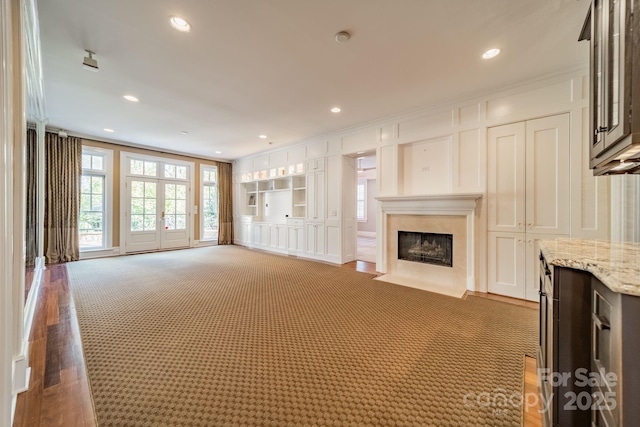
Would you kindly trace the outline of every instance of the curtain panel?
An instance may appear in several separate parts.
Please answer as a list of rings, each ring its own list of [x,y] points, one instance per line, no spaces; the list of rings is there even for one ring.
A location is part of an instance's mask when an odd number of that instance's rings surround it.
[[[61,138],[56,134],[47,132],[45,136],[45,156],[46,160],[45,175],[46,182],[45,195],[45,254],[47,264],[79,260],[79,229],[78,225],[79,215],[81,177],[82,173],[82,150],[81,139],[73,137]]]
[[[38,240],[37,231],[38,231],[37,222],[38,213],[37,206],[37,201],[38,197],[37,190],[37,171],[38,167],[37,156],[37,132],[33,129],[28,129],[26,143],[26,201],[25,224],[25,263],[26,267],[34,267],[37,254],[37,244]]]
[[[232,199],[232,164],[220,162],[218,166],[219,194],[219,228],[218,245],[226,245],[233,244],[233,222]]]

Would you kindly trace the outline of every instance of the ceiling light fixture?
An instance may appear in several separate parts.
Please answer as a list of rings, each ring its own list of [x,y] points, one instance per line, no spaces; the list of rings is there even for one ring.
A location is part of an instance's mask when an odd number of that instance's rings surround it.
[[[88,54],[88,56],[85,56],[83,62],[83,67],[84,69],[96,72],[99,70],[98,64],[96,59],[93,58],[94,52],[90,50],[85,50]]]
[[[262,139],[266,139],[267,137],[268,136],[263,134],[258,136],[260,137],[258,138]]]
[[[139,99],[136,97],[132,95],[124,95],[123,98],[129,101],[134,102],[139,102]]]
[[[111,133],[115,132],[114,131],[113,129],[107,128],[102,129],[106,132]]]
[[[180,132],[181,134],[186,135],[190,132],[184,130]]]
[[[482,58],[485,59],[490,59],[496,57],[501,51],[501,49],[497,48],[492,48],[483,53]]]
[[[344,43],[348,41],[351,37],[350,33],[346,31],[341,31],[335,34],[335,38],[336,42],[340,43]]]
[[[191,27],[190,23],[183,18],[176,16],[171,16],[169,20],[171,26],[175,29],[182,32],[189,32],[191,28]]]
[[[220,154],[223,152],[219,151],[215,151],[215,154]]]
[[[339,107],[334,107],[330,109],[332,113],[337,113],[341,112],[341,108]]]

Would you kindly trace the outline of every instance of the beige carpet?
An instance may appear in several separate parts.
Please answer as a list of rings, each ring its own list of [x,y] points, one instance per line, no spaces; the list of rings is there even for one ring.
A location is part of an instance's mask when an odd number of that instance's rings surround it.
[[[518,426],[521,421],[521,407],[493,407],[476,396],[520,395],[524,354],[534,354],[537,339],[535,310],[472,297],[462,300],[372,280],[370,275],[328,265],[273,255],[232,246],[205,248],[68,263],[71,287],[77,308],[87,367],[100,426],[289,426],[312,425],[465,426]]]

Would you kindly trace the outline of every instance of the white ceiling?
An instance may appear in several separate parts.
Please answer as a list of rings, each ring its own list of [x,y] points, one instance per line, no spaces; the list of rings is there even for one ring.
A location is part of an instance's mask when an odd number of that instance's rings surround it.
[[[232,159],[415,109],[496,90],[537,77],[586,66],[588,58],[587,44],[576,42],[589,2],[570,0],[100,0],[38,0],[47,112],[50,126],[85,135],[216,158]],[[192,23],[192,32],[180,33],[168,26],[169,15],[180,15]],[[95,51],[100,69],[96,74],[81,68],[85,48]],[[333,34],[344,29],[353,33],[349,43],[336,44]],[[482,52],[496,46],[504,52],[493,60],[481,60]],[[141,99],[137,105],[123,100],[123,94],[132,94]],[[336,115],[328,110],[338,104],[344,111]],[[102,128],[113,128],[116,133],[106,134]],[[258,139],[259,134],[269,135],[267,140]]]

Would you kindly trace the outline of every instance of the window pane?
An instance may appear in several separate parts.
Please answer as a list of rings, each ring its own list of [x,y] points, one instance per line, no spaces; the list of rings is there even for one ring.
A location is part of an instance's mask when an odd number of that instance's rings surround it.
[[[84,193],[90,193],[91,191],[91,176],[83,175],[81,181],[81,192]]]
[[[164,168],[164,177],[169,178],[175,178],[176,174],[176,166],[174,165],[166,164]]]
[[[176,178],[181,179],[186,179],[187,177],[187,167],[185,166],[177,166],[176,169]]]
[[[96,194],[97,193],[102,194],[103,191],[103,187],[104,177],[100,176],[94,176],[92,177],[91,178],[91,189],[92,193]]]
[[[152,231],[156,229],[156,216],[154,215],[144,215],[144,230],[147,231]]]
[[[98,170],[102,171],[103,169],[103,156],[97,155],[92,155],[91,158],[91,168],[94,170]]]
[[[90,169],[91,167],[91,155],[85,154],[83,154],[82,157],[82,168],[85,169]]]
[[[166,215],[165,218],[165,229],[168,230],[174,230],[175,228],[175,219],[173,215]]]
[[[175,209],[177,214],[186,214],[186,201],[184,200],[177,200],[176,203]]]
[[[178,229],[186,229],[186,215],[176,215],[175,218],[175,228]]]
[[[138,198],[132,198],[131,201],[131,214],[134,215],[140,215],[144,214],[144,199]]]
[[[144,216],[142,215],[131,215],[131,231],[143,231],[144,227],[143,228]]]
[[[166,199],[165,202],[165,215],[169,215],[174,214],[176,213],[175,208],[175,200],[173,199]]]
[[[92,203],[91,201],[91,210],[93,211],[97,211],[102,212],[102,195],[100,194],[95,194],[91,196]]]
[[[131,186],[131,196],[134,197],[143,197],[144,195],[144,182],[138,181],[132,181]]]
[[[155,162],[151,162],[145,161],[144,164],[144,175],[149,176],[156,176],[157,174],[157,165]]]
[[[135,174],[142,175],[144,170],[143,162],[140,160],[133,160],[133,158],[130,162],[130,172],[131,174]]]
[[[151,214],[155,214],[156,212],[156,199],[148,199],[144,200],[144,214],[150,215]]]
[[[81,194],[81,205],[80,210],[83,211],[89,211],[91,208],[91,195],[89,194],[83,194],[85,193]]]
[[[186,200],[186,185],[176,185],[176,196],[175,194],[176,199]]]
[[[168,198],[175,199],[176,189],[176,185],[172,184],[166,184],[165,187],[165,197]]]
[[[144,185],[144,197],[146,198],[150,198],[155,199],[156,197],[156,183],[149,182],[145,182]]]

